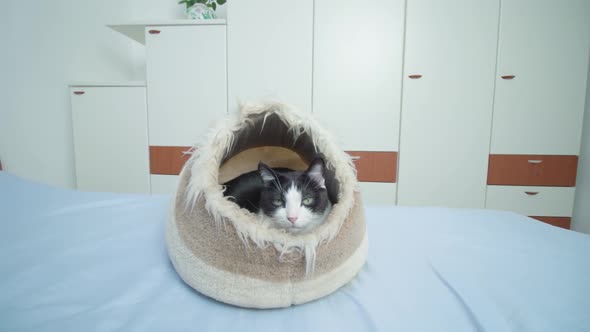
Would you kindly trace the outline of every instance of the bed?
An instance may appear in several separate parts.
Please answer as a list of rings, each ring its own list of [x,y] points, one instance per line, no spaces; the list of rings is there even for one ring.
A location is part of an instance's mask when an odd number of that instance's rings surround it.
[[[370,244],[368,260],[356,279],[333,294],[314,302],[284,309],[266,310],[245,309],[226,305],[204,297],[182,282],[174,270],[167,256],[163,232],[172,196],[81,192],[42,185],[0,171],[0,330],[13,331],[185,331],[496,331],[590,331],[590,236],[554,227],[513,213],[485,210],[365,206]]]

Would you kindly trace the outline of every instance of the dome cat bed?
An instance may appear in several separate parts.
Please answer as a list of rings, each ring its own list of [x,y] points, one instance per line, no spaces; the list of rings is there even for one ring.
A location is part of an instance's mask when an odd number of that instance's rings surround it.
[[[203,294],[223,302],[243,307],[264,308],[284,307],[314,300],[329,294],[353,279],[365,262],[368,250],[367,237],[363,209],[357,187],[356,173],[350,157],[335,145],[331,136],[312,119],[281,104],[243,106],[241,113],[230,118],[213,130],[203,144],[195,146],[191,157],[182,170],[173,210],[166,227],[166,238],[169,256],[176,270],[185,282]],[[225,198],[221,184],[242,174],[256,169],[260,159],[272,167],[285,167],[305,171],[308,162],[318,153],[323,154],[326,164],[325,184],[333,207],[325,222],[307,233],[293,234],[270,226],[257,216]]]

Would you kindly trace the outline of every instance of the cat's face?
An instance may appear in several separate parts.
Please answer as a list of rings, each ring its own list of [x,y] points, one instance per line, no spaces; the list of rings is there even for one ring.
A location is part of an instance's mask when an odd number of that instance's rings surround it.
[[[264,188],[261,193],[260,206],[262,213],[271,218],[275,226],[286,229],[292,232],[299,232],[308,230],[322,223],[329,212],[331,206],[325,186],[324,173],[324,160],[316,157],[305,172],[275,172],[263,163],[259,163],[259,173],[264,183]]]

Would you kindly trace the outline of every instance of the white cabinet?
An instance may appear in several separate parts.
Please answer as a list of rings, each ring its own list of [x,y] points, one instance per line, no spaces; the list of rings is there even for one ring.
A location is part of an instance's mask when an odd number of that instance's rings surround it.
[[[160,146],[191,146],[217,121],[227,113],[226,74],[226,27],[222,24],[203,25],[147,26],[145,31],[149,121],[149,145]]]
[[[579,155],[588,68],[588,56],[590,44],[590,1],[584,0],[557,1],[553,0],[520,0],[502,2],[499,36],[498,61],[491,152],[495,154],[528,154]]]
[[[304,111],[311,111],[311,106],[313,12],[313,0],[241,0],[227,2],[228,38],[228,101],[230,113],[238,110],[239,103],[266,100],[274,100],[293,105]]]
[[[359,189],[362,195],[362,200],[363,204],[378,205],[396,205],[396,183],[366,182],[359,182]]]
[[[528,216],[563,217],[572,217],[573,211],[575,188],[571,187],[505,186],[489,186],[487,195],[486,207],[490,209],[505,210],[516,212]]]
[[[579,154],[585,101],[590,43],[590,2],[585,0],[549,1],[520,0],[503,2],[500,21],[493,123],[490,160],[531,159],[537,160],[525,166],[508,163],[490,164],[490,174],[512,174],[509,181],[489,183],[486,207],[511,210],[531,216],[554,217],[571,217],[575,190],[576,168],[568,165],[566,159],[574,159]],[[535,187],[541,179],[563,179],[563,181],[552,181],[544,187]],[[537,194],[527,196],[524,191]]]
[[[145,86],[71,86],[70,88],[77,188],[81,190],[91,191],[132,192],[146,193],[150,191],[147,127],[146,98]]]
[[[404,26],[404,0],[381,0],[373,1],[368,5],[362,2],[350,0],[315,0],[314,42],[313,99],[313,111],[316,118],[337,137],[345,150],[398,151]]]
[[[530,180],[542,175],[551,179],[565,168],[575,179],[575,170],[550,162],[557,155],[572,157],[579,154],[581,126],[584,106],[590,44],[590,0],[529,0],[509,1],[491,0],[472,1],[468,0],[376,0],[367,5],[350,0],[241,0],[228,2],[227,29],[225,20],[152,22],[111,26],[117,30],[146,45],[149,144],[152,150],[152,192],[173,191],[184,156],[178,151],[195,143],[211,124],[228,112],[235,112],[240,102],[277,100],[311,113],[332,132],[343,148],[355,158],[365,202],[476,208],[485,208],[488,167],[491,174],[510,174],[510,182],[490,182],[486,207],[513,209],[505,197],[517,197],[539,208],[547,197],[557,197],[563,204],[556,210],[527,210],[536,216],[564,214],[573,194],[573,184],[555,184],[529,200],[522,194],[525,186],[546,186]],[[507,167],[506,160],[516,156],[520,158],[513,168]],[[487,165],[492,159],[501,161],[499,165]]]
[[[376,0],[369,5],[356,1],[316,0],[314,18],[313,114],[336,138],[345,150],[360,159],[356,163],[363,201],[368,204],[395,204],[396,198],[395,173],[397,169],[397,152],[399,148],[399,133],[405,0]]]
[[[151,194],[172,194],[176,193],[177,188],[180,177],[177,175],[155,174],[151,174]]]
[[[485,204],[486,180],[492,113],[499,7],[499,0],[472,1],[468,0],[439,1],[434,0],[413,0],[407,2],[403,95],[401,124],[399,176],[398,185],[398,205],[435,205],[439,206],[483,208]]]

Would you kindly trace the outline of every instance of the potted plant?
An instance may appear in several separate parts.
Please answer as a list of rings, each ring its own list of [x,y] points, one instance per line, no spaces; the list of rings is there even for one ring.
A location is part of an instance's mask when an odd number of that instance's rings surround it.
[[[215,11],[218,5],[222,5],[226,3],[227,0],[181,0],[177,3],[186,5],[186,13],[188,18],[195,19],[212,19],[216,18]]]

